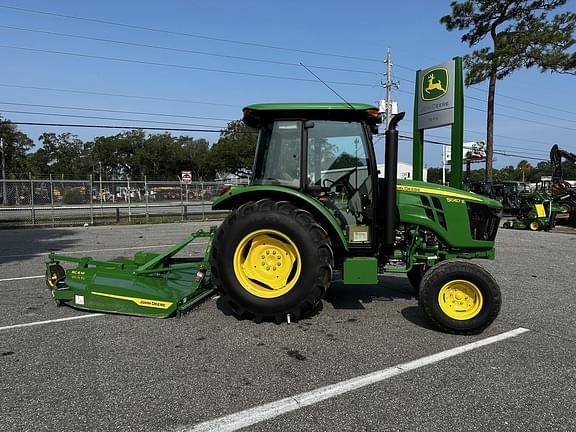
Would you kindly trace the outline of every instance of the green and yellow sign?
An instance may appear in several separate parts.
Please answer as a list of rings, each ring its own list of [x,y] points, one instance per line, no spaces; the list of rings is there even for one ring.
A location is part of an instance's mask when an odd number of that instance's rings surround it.
[[[449,62],[418,71],[417,76],[417,92],[416,96],[418,129],[427,129],[449,125],[454,122],[454,75],[455,71],[454,64],[454,60]]]
[[[449,85],[448,72],[447,68],[443,67],[438,67],[428,71],[423,77],[421,84],[421,93],[423,101],[433,101],[447,94]]]
[[[461,161],[463,156],[463,120],[464,105],[462,61],[462,57],[456,57],[451,60],[422,70],[418,70],[416,74],[414,101],[413,146],[413,180],[421,180],[424,167],[424,132],[428,129],[449,126],[451,127],[451,152],[453,161]],[[453,162],[450,173],[450,186],[462,189],[462,164]],[[455,200],[462,199],[450,197]]]

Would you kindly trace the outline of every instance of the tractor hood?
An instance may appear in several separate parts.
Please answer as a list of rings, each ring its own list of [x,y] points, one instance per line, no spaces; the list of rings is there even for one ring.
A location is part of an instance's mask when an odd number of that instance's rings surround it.
[[[503,208],[499,201],[472,192],[468,192],[458,189],[426,182],[409,180],[398,180],[397,191],[400,193],[405,192],[410,193],[425,194],[434,196],[445,197],[448,199],[460,200],[482,204],[496,208]]]

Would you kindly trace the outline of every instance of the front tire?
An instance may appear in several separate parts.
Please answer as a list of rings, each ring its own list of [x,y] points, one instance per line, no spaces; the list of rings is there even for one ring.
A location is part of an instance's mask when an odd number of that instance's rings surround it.
[[[491,324],[498,315],[501,305],[501,295],[499,287],[494,278],[483,268],[471,262],[462,260],[452,260],[442,262],[429,269],[423,277],[420,287],[419,303],[425,314],[437,327],[446,332],[456,334],[476,334],[480,333]]]
[[[322,300],[332,280],[333,254],[327,233],[314,219],[311,214],[285,201],[280,202],[264,199],[257,202],[248,202],[231,213],[217,230],[212,246],[211,268],[214,281],[224,300],[238,318],[249,318],[257,322],[269,319],[280,323],[290,313],[291,319],[296,320],[313,312]]]

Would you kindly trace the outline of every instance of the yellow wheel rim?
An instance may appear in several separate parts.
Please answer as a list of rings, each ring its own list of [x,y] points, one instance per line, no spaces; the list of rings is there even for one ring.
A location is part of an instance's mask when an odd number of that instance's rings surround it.
[[[465,280],[454,280],[445,284],[439,291],[438,300],[441,310],[450,318],[457,320],[468,320],[473,318],[478,315],[483,305],[483,297],[479,288],[474,284]]]
[[[299,278],[301,270],[301,258],[297,247],[289,237],[279,231],[270,229],[263,229],[252,232],[244,237],[237,246],[234,254],[233,265],[235,276],[245,290],[254,295],[261,298],[277,298],[289,292],[295,285]]]
[[[539,228],[539,226],[538,222],[531,222],[529,226],[532,231],[537,231]]]
[[[54,288],[55,285],[59,278],[57,273],[55,272],[50,272],[50,273],[47,279],[47,283],[50,288]]]

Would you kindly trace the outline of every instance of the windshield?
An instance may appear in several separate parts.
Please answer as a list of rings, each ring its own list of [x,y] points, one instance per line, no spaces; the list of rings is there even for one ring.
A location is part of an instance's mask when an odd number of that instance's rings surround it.
[[[257,155],[253,180],[253,184],[273,184],[299,188],[300,182],[301,138],[301,121],[275,121],[272,126],[261,129],[258,141]]]
[[[362,125],[357,123],[330,121],[315,121],[314,126],[308,130],[308,162],[307,171],[309,184],[328,187],[345,178],[353,189],[357,189],[366,179],[368,175],[368,162],[365,149],[366,145]]]

